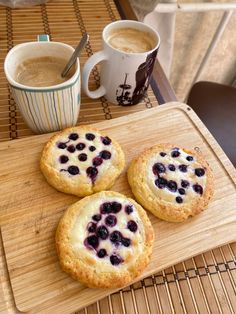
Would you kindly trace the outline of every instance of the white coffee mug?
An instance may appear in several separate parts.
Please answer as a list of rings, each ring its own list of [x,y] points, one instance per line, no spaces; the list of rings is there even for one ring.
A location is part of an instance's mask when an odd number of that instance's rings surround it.
[[[10,85],[12,95],[22,115],[24,120],[31,130],[37,133],[44,133],[51,132],[75,125],[77,121],[80,107],[80,96],[81,92],[80,75],[80,70],[79,59],[76,63],[75,72],[71,78],[61,84],[45,87],[33,87],[22,85],[15,80],[15,72],[18,66],[23,62],[29,59],[45,56],[62,58],[68,61],[74,51],[73,47],[63,43],[49,41],[49,37],[46,35],[38,35],[38,42],[31,42],[20,44],[11,49],[6,57],[4,65],[5,74]]]
[[[90,98],[98,98],[104,96],[112,103],[120,105],[134,105],[141,101],[148,88],[156,57],[160,44],[160,36],[153,28],[141,22],[126,20],[121,20],[108,24],[104,29],[102,34],[103,50],[96,53],[90,57],[84,65],[82,77],[82,85],[85,92]],[[109,43],[108,39],[110,32],[121,28],[133,28],[143,32],[151,34],[155,42],[153,49],[145,52],[139,52],[131,53],[122,51],[112,47]],[[90,73],[95,65],[101,61],[100,82],[100,87],[94,91],[89,90],[88,83]]]

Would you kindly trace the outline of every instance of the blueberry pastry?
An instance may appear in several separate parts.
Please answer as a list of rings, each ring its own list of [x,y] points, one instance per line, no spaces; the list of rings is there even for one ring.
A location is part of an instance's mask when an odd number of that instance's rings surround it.
[[[56,233],[56,246],[61,266],[63,270],[71,275],[71,277],[90,287],[109,288],[113,288],[125,286],[135,279],[143,270],[149,262],[150,257],[152,250],[154,235],[153,229],[145,210],[133,200],[119,193],[111,191],[103,191],[93,195],[85,197],[68,208],[59,223]]]
[[[213,174],[208,164],[202,154],[183,148],[176,147],[170,144],[159,144],[145,151],[134,160],[132,161],[128,171],[128,180],[134,194],[139,203],[152,212],[156,216],[161,219],[172,222],[181,222],[185,220],[190,216],[194,216],[202,211],[208,204],[213,193]]]
[[[46,145],[42,153],[40,165],[42,171],[49,184],[50,184],[59,191],[76,195],[80,197],[92,194],[93,193],[110,188],[123,169],[125,163],[124,158],[124,154],[120,146],[116,141],[101,133],[97,130],[88,126],[80,126],[66,129],[52,137]]]

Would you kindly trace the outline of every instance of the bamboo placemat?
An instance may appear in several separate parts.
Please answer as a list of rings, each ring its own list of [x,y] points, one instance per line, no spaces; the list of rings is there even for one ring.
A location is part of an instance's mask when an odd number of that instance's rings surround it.
[[[138,313],[236,313],[236,242],[206,253],[174,266],[114,294],[84,309],[78,314]],[[120,18],[117,8],[112,0],[56,0],[43,5],[30,8],[13,10],[0,6],[0,141],[8,140],[33,135],[24,123],[16,106],[10,94],[3,70],[3,64],[6,54],[14,45],[24,42],[36,40],[36,35],[44,33],[49,34],[51,40],[64,42],[75,47],[84,32],[89,32],[90,40],[80,58],[81,67],[91,54],[101,49],[101,31],[105,25]],[[91,100],[82,93],[81,108],[78,123],[84,123],[97,122],[106,119],[110,119],[131,113],[144,110],[159,105],[154,94],[150,88],[148,94],[142,103],[133,107],[120,107],[108,103],[104,97],[97,100]],[[96,88],[99,84],[99,73],[97,67],[93,72],[91,78],[91,87]],[[3,286],[5,296],[10,294],[9,285],[4,281]],[[0,255],[0,266],[5,263],[4,258]],[[13,299],[6,297],[10,304]],[[0,270],[2,279],[4,274]],[[0,297],[2,292],[0,286]]]

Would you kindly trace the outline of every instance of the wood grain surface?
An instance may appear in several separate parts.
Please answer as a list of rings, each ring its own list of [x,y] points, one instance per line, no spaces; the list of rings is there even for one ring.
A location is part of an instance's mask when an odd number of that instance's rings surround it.
[[[83,307],[113,292],[112,290],[94,289],[89,289],[74,281],[60,270],[54,246],[54,234],[59,219],[65,209],[78,198],[58,192],[48,185],[39,170],[39,159],[43,146],[52,134],[47,134],[9,142],[0,143],[0,178],[1,182],[0,205],[0,223],[4,249],[13,293],[16,306],[20,311],[34,313],[70,313]],[[130,160],[146,148],[161,142],[169,142],[192,149],[200,149],[207,158],[213,169],[215,180],[215,192],[214,197],[207,210],[198,216],[180,224],[169,223],[161,221],[149,214],[155,230],[156,238],[151,263],[142,275],[142,278],[188,258],[213,248],[236,240],[236,196],[235,191],[236,171],[219,146],[191,109],[185,105],[177,103],[172,103],[161,107],[155,108],[141,113],[137,113],[109,121],[96,124],[96,126],[119,141],[125,152],[128,167]],[[132,196],[124,171],[115,184],[113,190]]]

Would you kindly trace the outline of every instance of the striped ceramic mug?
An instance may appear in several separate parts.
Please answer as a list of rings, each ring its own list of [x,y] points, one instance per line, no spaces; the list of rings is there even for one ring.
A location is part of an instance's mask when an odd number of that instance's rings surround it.
[[[19,108],[22,115],[25,121],[32,130],[36,133],[44,133],[56,131],[76,124],[80,107],[80,95],[81,91],[80,76],[80,69],[79,60],[77,60],[76,65],[75,72],[71,78],[60,84],[47,87],[32,87],[23,85],[19,83],[14,79],[18,65],[29,59],[45,56],[62,58],[68,61],[74,50],[72,47],[66,44],[58,42],[51,42],[47,35],[38,35],[38,42],[31,42],[20,44],[11,49],[5,60],[4,67],[6,76],[11,88],[12,95]]]

